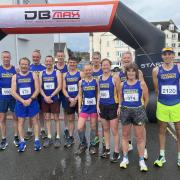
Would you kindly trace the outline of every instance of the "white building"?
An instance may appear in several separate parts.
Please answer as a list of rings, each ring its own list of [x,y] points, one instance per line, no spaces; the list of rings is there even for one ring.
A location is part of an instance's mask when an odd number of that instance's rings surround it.
[[[10,51],[12,55],[12,64],[17,65],[20,58],[23,57],[27,57],[31,59],[32,53],[33,50],[37,49],[41,51],[42,56],[41,61],[44,62],[44,59],[46,55],[53,55],[54,53],[54,39],[53,34],[20,34],[16,35],[8,35],[3,39],[0,42],[0,52],[4,51],[5,50]],[[0,0],[0,5],[7,4],[23,4],[21,3],[28,4],[36,4],[43,3],[41,4],[47,3],[47,0]]]
[[[116,62],[120,60],[123,52],[130,51],[134,54],[134,49],[131,48],[131,47],[124,43],[115,36],[109,32],[105,32],[107,33],[91,33],[89,34],[90,50],[90,57],[92,57],[92,52],[99,51],[101,54],[103,59],[104,58],[109,58],[111,61]],[[177,27],[172,20],[168,20],[170,21],[160,22],[153,22],[154,25],[161,30],[166,34],[166,47],[173,47],[175,52],[175,57],[176,59],[180,59],[180,32],[179,32]]]
[[[106,33],[90,33],[89,37],[90,47],[90,59],[92,56],[92,52],[98,51],[101,53],[102,59],[104,58],[108,58],[114,63],[119,62],[121,58],[123,53],[127,51],[131,51],[133,54],[134,56],[134,49],[133,49],[129,46],[120,40],[115,36],[109,32],[104,32]]]
[[[165,33],[166,37],[166,45],[164,46],[168,47],[172,47],[174,49],[175,53],[175,59],[180,59],[180,31],[179,33],[178,28],[172,20],[168,20],[170,21],[154,22],[152,22],[156,27]]]

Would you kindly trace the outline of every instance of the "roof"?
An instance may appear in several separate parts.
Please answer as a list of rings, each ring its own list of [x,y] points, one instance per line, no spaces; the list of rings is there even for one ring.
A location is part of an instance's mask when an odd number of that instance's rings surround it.
[[[168,20],[170,21],[163,21],[155,22],[151,22],[152,24],[156,26],[160,24],[161,26],[161,30],[163,31],[167,29],[172,32],[178,32],[178,28],[172,20]],[[169,30],[169,28],[170,24],[174,24],[175,27],[174,30]]]

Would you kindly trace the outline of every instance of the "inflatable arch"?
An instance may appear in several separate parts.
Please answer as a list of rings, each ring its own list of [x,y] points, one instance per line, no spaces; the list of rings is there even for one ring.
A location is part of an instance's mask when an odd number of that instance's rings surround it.
[[[13,5],[8,5],[0,6],[0,40],[9,34],[56,33],[94,32],[110,32],[130,46],[135,49],[135,61],[143,73],[148,86],[151,92],[151,101],[148,110],[148,114],[150,121],[154,121],[155,110],[154,107],[155,97],[152,92],[153,88],[152,79],[152,68],[161,62],[161,58],[160,53],[165,44],[165,34],[130,9],[121,2],[117,0],[112,0],[110,1],[106,1],[86,2],[59,4]]]

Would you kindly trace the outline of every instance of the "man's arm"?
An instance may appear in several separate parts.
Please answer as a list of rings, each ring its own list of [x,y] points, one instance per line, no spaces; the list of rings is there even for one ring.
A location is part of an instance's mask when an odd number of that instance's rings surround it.
[[[34,83],[35,89],[34,93],[32,94],[31,99],[35,99],[38,95],[40,92],[39,79],[37,75],[35,75],[37,74],[33,72]]]
[[[152,76],[153,80],[154,88],[156,95],[158,95],[158,81],[157,76],[159,68],[157,67],[155,67],[152,72]]]
[[[62,73],[61,75],[60,71],[56,71],[57,80],[57,84],[58,86],[57,87],[51,95],[51,97],[52,97],[59,93],[62,88]]]
[[[17,91],[16,79],[16,75],[17,74],[13,75],[11,82],[11,94],[14,98],[22,103],[24,102],[24,99],[19,96],[19,94],[17,94],[16,89]]]

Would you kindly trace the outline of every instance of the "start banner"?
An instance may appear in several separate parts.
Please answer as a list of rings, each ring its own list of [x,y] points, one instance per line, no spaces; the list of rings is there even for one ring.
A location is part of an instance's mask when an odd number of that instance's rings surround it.
[[[109,31],[117,8],[118,1],[108,1],[104,2],[85,3],[63,4],[59,4],[37,5],[32,5],[0,6],[0,26],[1,30],[7,33],[17,33],[15,34],[21,33],[25,34],[26,33],[34,33],[34,29],[36,33],[57,32],[73,32],[75,31],[80,32],[103,31]]]

